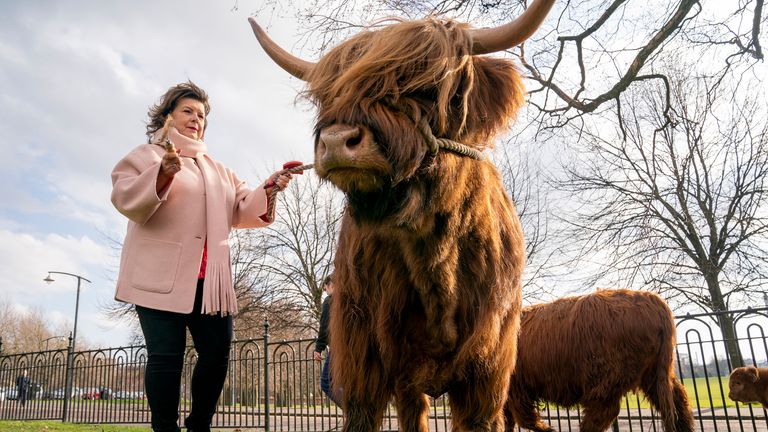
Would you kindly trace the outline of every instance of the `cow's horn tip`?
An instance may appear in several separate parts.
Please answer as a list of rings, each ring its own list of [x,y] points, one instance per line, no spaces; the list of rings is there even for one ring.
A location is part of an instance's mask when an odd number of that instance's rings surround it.
[[[255,32],[256,31],[263,32],[263,30],[254,17],[248,17],[248,21],[251,26]]]

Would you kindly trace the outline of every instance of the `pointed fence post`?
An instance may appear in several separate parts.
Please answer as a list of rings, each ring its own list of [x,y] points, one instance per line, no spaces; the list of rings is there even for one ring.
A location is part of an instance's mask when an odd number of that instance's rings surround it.
[[[268,364],[269,358],[268,352],[269,332],[269,324],[268,319],[265,318],[264,329],[264,392],[265,414],[265,432],[270,432],[270,404],[269,381],[269,368]]]
[[[64,396],[62,416],[62,422],[67,422],[69,415],[69,406],[72,390],[73,379],[72,375],[73,371],[74,339],[71,332],[68,339],[67,357],[66,361],[65,380]]]

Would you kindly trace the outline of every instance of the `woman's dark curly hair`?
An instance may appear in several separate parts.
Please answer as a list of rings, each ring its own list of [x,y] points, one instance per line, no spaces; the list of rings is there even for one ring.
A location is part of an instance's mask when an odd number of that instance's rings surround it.
[[[149,121],[146,126],[146,134],[149,142],[152,138],[152,135],[163,127],[166,116],[172,112],[176,107],[178,101],[184,98],[190,98],[203,103],[205,110],[206,118],[210,111],[210,106],[208,102],[208,96],[206,92],[191,81],[187,81],[176,85],[167,90],[158,103],[150,107],[148,114]],[[207,120],[204,125],[204,132],[208,125]]]

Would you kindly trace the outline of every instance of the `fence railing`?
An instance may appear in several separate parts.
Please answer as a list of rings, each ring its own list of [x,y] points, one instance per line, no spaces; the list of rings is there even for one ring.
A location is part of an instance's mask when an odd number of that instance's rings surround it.
[[[0,419],[17,420],[61,420],[77,423],[149,423],[150,416],[144,392],[144,374],[147,358],[145,346],[134,346],[73,352],[69,349],[5,355],[0,354]],[[250,428],[268,431],[324,431],[340,429],[343,422],[342,412],[320,391],[320,375],[322,364],[313,359],[314,339],[270,341],[267,323],[263,338],[233,342],[228,374],[213,426],[221,428]],[[717,326],[723,313],[732,317],[736,328],[736,340],[746,364],[765,366],[768,362],[768,307],[712,314],[677,316],[677,373],[687,389],[698,428],[702,431],[768,431],[766,411],[758,405],[744,405],[728,400],[727,378],[732,366],[725,340]],[[630,431],[662,431],[658,416],[642,397],[628,394],[613,430]],[[541,408],[542,417],[557,430],[579,430],[580,409],[567,409],[544,404]],[[438,432],[451,430],[450,408],[446,397],[431,400],[430,430]],[[181,419],[189,412],[191,372],[196,361],[195,351],[190,348],[186,354],[181,390]],[[396,411],[390,407],[385,414],[382,430],[398,430]],[[25,388],[26,400],[20,397],[16,379],[26,370],[29,379]],[[71,373],[71,388],[67,389],[67,373]],[[67,359],[72,356],[71,369]]]

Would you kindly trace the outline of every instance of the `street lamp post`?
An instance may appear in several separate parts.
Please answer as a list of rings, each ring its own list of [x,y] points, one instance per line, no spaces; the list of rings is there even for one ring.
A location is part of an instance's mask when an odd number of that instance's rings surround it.
[[[66,378],[64,400],[63,406],[62,421],[67,421],[68,416],[69,402],[72,390],[73,356],[76,342],[78,318],[81,283],[82,279],[89,283],[93,283],[85,277],[79,275],[66,272],[52,271],[48,271],[48,276],[43,279],[46,283],[51,283],[55,281],[51,276],[51,274],[58,274],[70,276],[77,278],[77,290],[75,310],[74,325],[70,343],[68,348]]]
[[[55,339],[67,339],[67,336],[65,335],[62,335],[58,336],[54,336],[43,339],[40,343],[42,349],[42,345],[44,342],[45,346],[45,351],[49,351],[48,350],[49,341]]]

